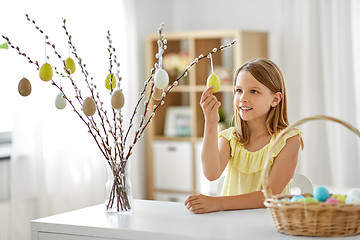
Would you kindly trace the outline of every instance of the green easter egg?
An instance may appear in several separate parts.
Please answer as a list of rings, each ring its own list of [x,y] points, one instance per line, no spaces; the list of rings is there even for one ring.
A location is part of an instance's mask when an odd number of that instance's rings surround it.
[[[65,63],[66,67],[70,72],[70,74],[73,74],[75,72],[76,68],[76,67],[75,63],[73,59],[69,57],[69,58],[66,59]]]
[[[208,77],[207,82],[207,87],[213,86],[212,92],[214,93],[218,91],[219,91],[220,87],[220,81],[219,77],[215,74],[212,74]]]
[[[304,198],[299,200],[299,202],[313,203],[318,202],[317,200],[312,197],[306,197]]]
[[[114,90],[116,86],[116,78],[113,74],[111,84],[110,86],[110,80],[111,74],[108,74],[105,81],[105,87],[109,90],[113,89]]]
[[[46,63],[42,65],[40,69],[39,74],[40,78],[44,81],[48,81],[52,79],[53,73],[53,71],[51,65],[48,63]]]
[[[338,199],[340,203],[345,203],[346,197],[346,195],[340,194],[334,194],[330,196],[333,198],[334,198]]]

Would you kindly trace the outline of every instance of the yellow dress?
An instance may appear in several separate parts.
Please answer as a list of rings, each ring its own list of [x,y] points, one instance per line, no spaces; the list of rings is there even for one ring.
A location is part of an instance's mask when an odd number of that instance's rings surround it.
[[[220,195],[225,196],[238,195],[261,190],[262,189],[261,180],[261,173],[264,167],[266,155],[276,137],[275,133],[269,143],[259,150],[255,152],[248,151],[236,138],[233,133],[235,132],[235,128],[231,127],[219,133],[219,137],[223,137],[230,142],[231,152],[231,157],[228,163],[226,173]],[[271,161],[272,166],[274,159],[280,152],[285,145],[288,138],[298,135],[301,137],[301,132],[297,129],[293,129],[286,134],[281,142],[277,146],[273,154]],[[290,194],[291,185],[293,181],[291,180],[284,189],[282,193],[286,194]]]

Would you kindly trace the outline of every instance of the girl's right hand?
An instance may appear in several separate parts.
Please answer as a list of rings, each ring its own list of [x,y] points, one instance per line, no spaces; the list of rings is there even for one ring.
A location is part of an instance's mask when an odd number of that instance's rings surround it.
[[[217,124],[218,123],[220,119],[218,110],[221,105],[221,102],[214,96],[212,92],[213,86],[211,86],[205,90],[201,95],[200,104],[204,114],[205,120],[206,121],[204,122]]]

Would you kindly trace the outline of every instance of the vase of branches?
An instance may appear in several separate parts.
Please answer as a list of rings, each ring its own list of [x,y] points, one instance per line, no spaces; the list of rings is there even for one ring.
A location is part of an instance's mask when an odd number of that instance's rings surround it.
[[[124,167],[121,166],[121,161],[114,163],[118,166],[112,167],[108,165],[110,164],[105,164],[106,170],[105,197],[104,195],[104,206],[105,212],[111,213],[124,212],[132,212],[133,208],[133,198],[130,178],[129,173],[129,166],[128,164]]]
[[[64,59],[44,31],[26,14],[26,18],[45,38],[45,51],[47,46],[52,49],[54,60],[46,55],[47,62],[41,66],[38,62],[28,56],[17,46],[10,42],[9,36],[2,36],[10,47],[14,49],[39,71],[41,80],[48,82],[59,90],[61,97],[57,99],[62,104],[56,104],[57,109],[63,109],[68,103],[77,116],[85,125],[105,159],[106,169],[107,174],[104,205],[106,212],[115,212],[120,213],[133,211],[133,199],[129,175],[129,168],[128,164],[136,144],[144,135],[146,129],[154,117],[156,112],[163,104],[168,93],[178,84],[180,80],[188,75],[189,70],[201,60],[209,57],[219,51],[232,46],[236,40],[214,49],[206,55],[201,54],[191,62],[177,78],[170,82],[168,75],[162,68],[163,53],[167,48],[167,41],[163,34],[163,23],[159,29],[158,51],[156,55],[157,61],[151,70],[149,78],[145,82],[126,129],[123,124],[122,108],[126,101],[121,89],[120,63],[118,63],[109,30],[107,35],[109,59],[109,72],[104,85],[109,91],[108,100],[104,101],[104,96],[100,96],[97,83],[90,75],[83,60],[77,53],[77,49],[67,28],[65,19],[63,19],[63,28],[68,39],[69,49],[74,59]],[[74,81],[72,75],[75,70],[75,61],[83,74],[83,80],[87,89],[81,91],[76,83],[81,80]],[[135,128],[133,121],[138,112],[141,102],[145,107],[140,116],[140,125]],[[31,89],[31,81],[27,80],[24,85],[23,79],[19,84],[19,92],[22,96],[29,95],[31,91],[26,94],[22,94],[24,86]],[[53,68],[58,76],[68,79],[66,87],[53,78]],[[56,66],[55,61],[61,66]]]

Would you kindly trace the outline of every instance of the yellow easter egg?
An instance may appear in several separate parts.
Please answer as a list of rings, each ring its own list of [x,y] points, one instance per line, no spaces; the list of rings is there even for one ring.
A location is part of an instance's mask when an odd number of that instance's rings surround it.
[[[66,68],[70,71],[70,74],[73,74],[75,72],[76,68],[76,67],[75,63],[73,59],[69,57],[69,58],[66,59],[65,64]]]
[[[219,77],[215,74],[211,74],[207,79],[207,87],[213,86],[212,92],[214,93],[218,91],[219,91],[220,87],[220,81]]]
[[[105,81],[105,86],[108,90],[115,89],[116,85],[116,78],[113,74],[111,83],[110,85],[110,80],[111,74],[108,74]]]
[[[116,90],[113,94],[111,100],[111,104],[113,109],[118,109],[118,110],[122,108],[124,105],[125,100],[124,96],[122,92],[122,90]]]
[[[96,105],[94,99],[91,97],[89,97],[84,100],[82,109],[84,113],[86,116],[90,116],[94,115],[94,114],[96,111]]]
[[[42,65],[40,69],[39,74],[40,78],[44,81],[48,81],[52,79],[53,73],[53,71],[51,65],[48,63],[46,63]]]
[[[330,196],[333,198],[334,198],[338,199],[340,203],[345,203],[346,198],[347,196],[343,194],[334,194]]]
[[[31,91],[32,91],[32,87],[30,81],[26,78],[25,77],[21,79],[18,85],[18,91],[21,96],[26,96],[30,95]]]

